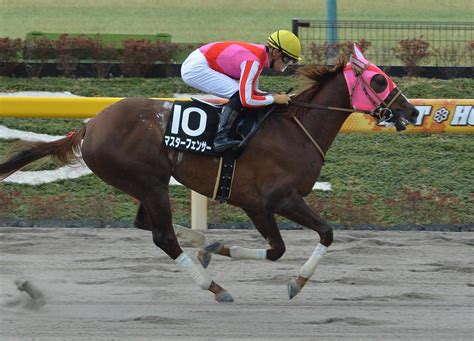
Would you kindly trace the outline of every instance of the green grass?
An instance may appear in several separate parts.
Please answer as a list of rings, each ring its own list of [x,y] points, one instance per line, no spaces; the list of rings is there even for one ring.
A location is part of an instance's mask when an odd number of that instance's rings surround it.
[[[423,135],[397,134],[341,134],[336,138],[319,180],[331,182],[334,191],[327,193],[313,191],[306,200],[329,221],[349,225],[366,222],[384,225],[408,223],[473,223],[474,167],[472,163],[473,148],[472,135]],[[280,28],[291,29],[291,19],[325,19],[325,1],[289,0],[255,2],[250,0],[234,1],[213,0],[199,1],[104,0],[100,1],[44,0],[2,0],[0,4],[0,37],[24,37],[27,32],[34,31],[76,33],[114,33],[137,34],[171,33],[173,42],[195,43],[222,40],[242,40],[263,43],[270,32]],[[37,186],[16,185],[0,183],[0,218],[38,219],[52,217],[66,218],[133,219],[137,205],[133,200],[92,176]],[[84,96],[130,96],[167,97],[176,92],[195,92],[179,79],[115,79],[109,80],[87,79],[24,79],[0,78],[0,91],[67,91]],[[352,20],[472,21],[472,2],[467,0],[455,1],[425,0],[376,1],[370,0],[338,0],[338,19]],[[474,98],[474,85],[471,79],[458,79],[449,81],[406,78],[395,80],[408,98]],[[0,124],[18,129],[59,135],[74,129],[83,123],[79,120],[0,119]],[[210,224],[249,222],[238,208],[210,202],[209,218]],[[174,220],[182,224],[189,224],[189,190],[174,185],[171,189]],[[263,77],[261,89],[284,91],[294,84],[294,79],[281,77]],[[54,167],[48,160],[28,166],[30,170],[49,169]],[[0,159],[12,145],[7,141],[0,141]]]
[[[324,193],[314,190],[306,199],[314,209],[323,208],[322,215],[331,222],[349,225],[360,223],[387,225],[409,223],[431,224],[450,223],[474,223],[474,203],[473,199],[474,169],[471,157],[474,151],[471,135],[359,134],[340,134],[329,153],[319,181],[329,181],[333,187],[332,192]],[[31,213],[31,204],[44,204],[64,194],[70,206],[61,201],[45,213],[62,218],[86,218],[93,219],[102,213],[98,211],[105,198],[113,198],[108,206],[109,218],[131,220],[136,212],[136,203],[130,198],[100,181],[97,177],[92,175],[76,179],[35,186],[0,183],[0,193],[17,193],[13,205],[6,211],[0,210],[0,217],[12,217],[30,219],[43,217]],[[209,219],[210,224],[248,222],[242,210],[226,205],[220,205],[214,202],[210,204]],[[189,190],[172,185],[171,194],[175,222],[188,225],[190,220]],[[410,195],[419,191],[427,202],[410,199]],[[403,211],[407,205],[421,208],[419,213],[413,210]]]
[[[132,1],[120,0],[83,1],[61,0],[2,0],[0,4],[0,37],[19,37],[24,38],[26,33],[31,31],[85,33],[115,33],[138,34],[171,33],[174,42],[206,42],[220,40],[242,40],[256,42],[264,42],[268,34],[280,28],[291,29],[292,18],[307,19],[325,19],[326,12],[325,1],[300,0],[302,1],[287,0],[254,1],[206,0],[197,1],[189,0],[173,1],[157,0],[136,0]],[[401,20],[424,21],[472,21],[473,2],[467,0],[452,1],[430,0],[414,0],[384,1],[362,0],[338,0],[338,18],[342,20]]]
[[[0,92],[31,91],[68,91],[76,95],[94,97],[121,97],[126,96],[169,97],[176,93],[195,93],[196,90],[188,86],[179,78],[161,78],[157,79],[147,78],[133,78],[99,79],[90,78],[78,79],[56,78],[26,79],[18,79],[7,77],[0,77]],[[473,80],[460,78],[448,80],[443,80],[405,77],[393,79],[408,98],[474,98],[474,91]],[[296,78],[292,77],[261,77],[261,89],[271,91],[285,91],[290,87],[297,86]]]
[[[329,221],[349,225],[364,223],[387,225],[407,223],[431,224],[448,223],[473,223],[474,201],[474,166],[472,159],[474,148],[471,135],[441,134],[339,134],[329,152],[327,162],[322,172],[320,180],[332,183],[333,191],[328,193],[313,191],[306,200]],[[64,218],[87,218],[106,217],[132,220],[136,210],[136,203],[130,198],[100,181],[97,177],[91,175],[77,179],[36,186],[19,185],[0,183],[0,218],[11,217],[26,219],[54,216]],[[22,79],[0,78],[0,91],[36,90],[57,91],[70,91],[78,95],[95,96],[127,96],[140,94],[146,96],[170,96],[173,92],[190,91],[179,79],[119,79],[107,80],[85,79],[79,80],[50,78],[26,80]],[[402,78],[395,81],[409,98],[473,98],[474,79],[437,80]],[[81,126],[82,120],[12,119],[0,119],[0,124],[17,129],[60,135]],[[242,211],[233,207],[212,202],[209,209],[209,223],[214,224],[248,222]],[[190,196],[188,189],[172,186],[171,191],[175,223],[189,224]],[[285,90],[295,84],[295,79],[288,77],[262,77],[262,89]],[[28,170],[50,169],[54,166],[48,160],[29,166]],[[0,140],[0,160],[13,142]],[[43,214],[33,207],[43,207]]]

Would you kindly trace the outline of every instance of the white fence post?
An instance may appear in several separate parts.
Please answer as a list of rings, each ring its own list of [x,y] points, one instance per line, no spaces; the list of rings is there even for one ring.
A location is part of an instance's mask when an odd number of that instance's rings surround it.
[[[207,229],[207,197],[200,194],[194,191],[191,191],[191,229]]]

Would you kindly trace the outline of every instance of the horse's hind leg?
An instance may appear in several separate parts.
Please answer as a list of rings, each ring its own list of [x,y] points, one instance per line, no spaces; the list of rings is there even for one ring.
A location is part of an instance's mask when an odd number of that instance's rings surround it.
[[[149,219],[148,215],[145,210],[145,209],[142,204],[140,204],[136,216],[134,223],[135,227],[136,227],[140,229],[151,231],[151,222]]]
[[[298,294],[309,279],[314,273],[318,264],[326,252],[327,248],[332,244],[333,238],[333,231],[331,226],[310,208],[306,204],[301,196],[293,196],[277,213],[299,224],[315,231],[320,235],[320,243],[318,244],[310,257],[301,268],[299,276],[296,280],[292,280],[288,285],[288,292],[290,299]]]
[[[233,298],[228,292],[213,281],[210,278],[204,269],[194,263],[191,259],[181,248],[178,242],[172,223],[172,218],[167,185],[155,185],[153,189],[142,199],[143,209],[142,214],[148,216],[154,243],[173,259],[180,268],[188,273],[201,289],[213,292],[217,301],[222,302],[232,302]],[[141,222],[147,222],[146,218]]]
[[[222,243],[218,242],[211,244],[204,248],[205,251],[229,257],[235,260],[266,260],[276,261],[285,253],[285,245],[282,238],[273,214],[264,210],[258,211],[260,210],[245,210],[256,228],[270,245],[270,249],[251,249],[238,246],[227,246]]]
[[[207,238],[205,234],[201,232],[194,230],[175,224],[173,224],[174,231],[177,237],[180,244],[183,244],[183,242],[192,247],[201,248],[207,245]],[[140,204],[136,216],[134,223],[135,227],[139,228],[144,230],[151,231],[151,222],[147,212],[142,204]],[[209,255],[209,262],[210,260],[210,253]]]
[[[193,247],[200,248],[198,255],[198,258],[204,268],[207,268],[212,258],[212,254],[203,250],[203,249],[208,243],[206,235],[203,233],[198,231],[183,227],[179,225],[173,224],[174,231],[180,243],[186,242]],[[151,223],[148,214],[142,204],[140,204],[136,216],[134,223],[135,227],[145,230],[151,231]]]

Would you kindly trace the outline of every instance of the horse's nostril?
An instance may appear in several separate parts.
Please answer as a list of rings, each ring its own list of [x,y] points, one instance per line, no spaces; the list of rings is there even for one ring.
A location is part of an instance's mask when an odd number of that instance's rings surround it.
[[[413,118],[417,118],[419,114],[419,111],[415,109],[415,110],[412,111],[411,116]]]

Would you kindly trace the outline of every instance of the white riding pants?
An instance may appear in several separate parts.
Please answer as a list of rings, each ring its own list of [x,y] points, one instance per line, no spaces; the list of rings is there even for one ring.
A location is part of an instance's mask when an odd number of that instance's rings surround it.
[[[220,97],[229,98],[239,90],[239,82],[226,75],[211,69],[205,57],[199,49],[197,49],[189,55],[182,65],[181,72],[181,76],[185,83],[205,93],[211,94]]]

